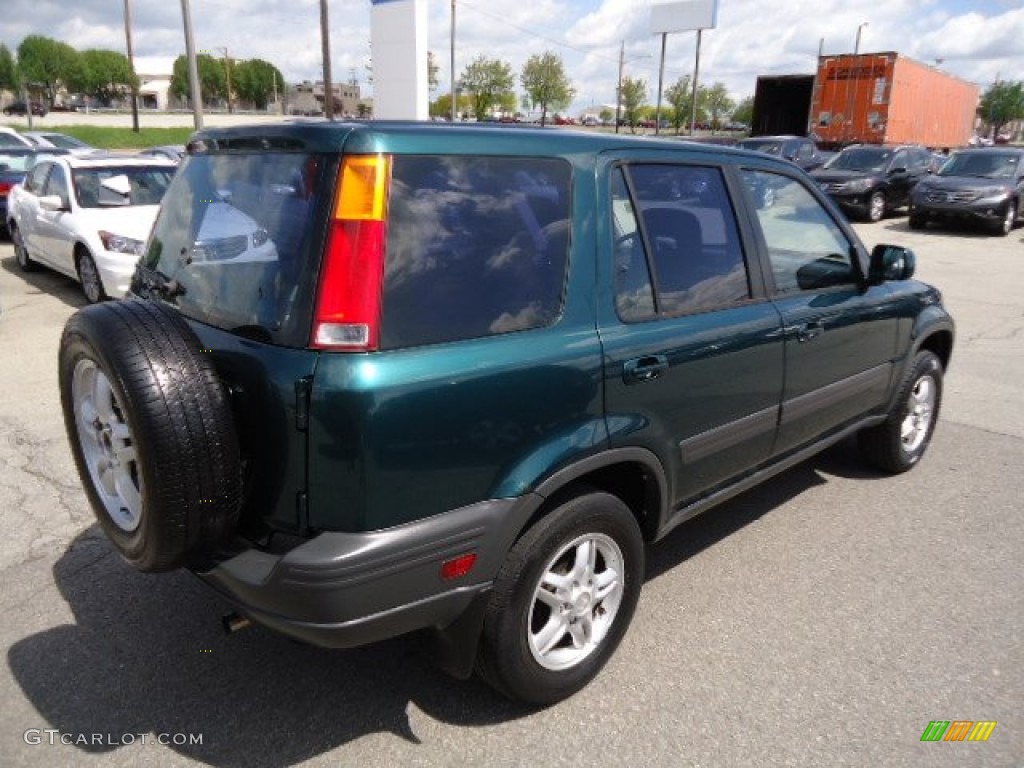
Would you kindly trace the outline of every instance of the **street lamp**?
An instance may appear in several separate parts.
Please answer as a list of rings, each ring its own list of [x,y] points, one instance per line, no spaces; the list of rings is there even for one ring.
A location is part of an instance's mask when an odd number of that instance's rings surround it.
[[[854,55],[858,55],[860,46],[862,29],[870,24],[867,22],[863,22],[858,26],[856,35],[855,44]]]

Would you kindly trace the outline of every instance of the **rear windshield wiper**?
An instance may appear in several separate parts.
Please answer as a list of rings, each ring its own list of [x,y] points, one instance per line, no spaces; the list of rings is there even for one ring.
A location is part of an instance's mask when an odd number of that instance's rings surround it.
[[[155,295],[171,303],[178,296],[185,295],[186,291],[185,286],[175,279],[170,278],[160,271],[147,268],[140,264],[136,267],[133,291],[144,298],[149,298]]]

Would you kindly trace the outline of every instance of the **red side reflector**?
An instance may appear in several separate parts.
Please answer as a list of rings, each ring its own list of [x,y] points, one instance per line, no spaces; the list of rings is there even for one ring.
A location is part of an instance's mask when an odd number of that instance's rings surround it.
[[[440,575],[443,580],[450,580],[462,577],[468,574],[475,564],[477,557],[477,553],[467,553],[450,560],[444,562],[441,567]]]

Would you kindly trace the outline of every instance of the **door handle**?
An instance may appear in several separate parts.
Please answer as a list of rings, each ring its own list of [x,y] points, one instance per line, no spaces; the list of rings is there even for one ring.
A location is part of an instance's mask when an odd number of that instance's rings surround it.
[[[669,367],[668,358],[664,355],[659,354],[646,356],[626,361],[623,365],[622,377],[626,385],[650,381],[659,377]]]
[[[796,335],[798,343],[803,343],[811,340],[823,333],[824,327],[822,323],[817,321],[803,324],[796,327]]]

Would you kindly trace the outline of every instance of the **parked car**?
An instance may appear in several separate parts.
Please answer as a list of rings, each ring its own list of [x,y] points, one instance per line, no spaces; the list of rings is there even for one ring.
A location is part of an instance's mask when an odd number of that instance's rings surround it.
[[[126,293],[134,267],[153,222],[160,202],[176,168],[169,162],[118,156],[67,156],[50,158],[36,163],[23,182],[9,191],[7,221],[18,265],[24,271],[30,271],[40,263],[78,280],[87,299],[95,303],[107,297],[121,297]]]
[[[96,148],[74,137],[62,133],[46,131],[26,131],[21,134],[38,147],[67,149],[71,154],[90,154],[98,151]]]
[[[169,160],[176,163],[180,162],[185,155],[186,149],[185,145],[160,145],[141,150],[137,153],[142,156],[153,157]]]
[[[55,148],[44,149],[19,146],[15,147],[6,147],[0,146],[0,235],[9,236],[7,229],[7,219],[8,197],[11,189],[22,182],[33,165],[40,160],[66,154],[67,150]]]
[[[29,110],[29,107],[25,101],[14,101],[3,108],[3,114],[7,116],[18,115],[25,116]],[[32,101],[30,109],[33,116],[45,117],[47,113],[47,109],[45,105],[41,103]]]
[[[33,148],[35,145],[15,130],[4,126],[0,126],[0,148],[16,147]]]
[[[1016,223],[1024,218],[1024,150],[1006,147],[997,148],[969,149],[954,153],[935,175],[921,181],[914,189],[909,215],[909,225],[915,229],[922,229],[930,222],[942,223],[969,222],[982,224],[994,234],[1008,236]]]
[[[880,221],[886,213],[909,205],[911,192],[917,183],[930,174],[936,163],[932,154],[922,147],[895,145],[853,145],[843,149],[824,166],[810,173],[828,195],[849,215],[873,222]]]
[[[807,137],[787,135],[778,136],[763,136],[746,138],[737,142],[738,147],[745,149],[762,152],[784,158],[808,171],[821,166],[824,162],[823,155],[813,140]]]
[[[866,249],[845,218],[805,174],[788,161],[725,148],[590,133],[424,123],[319,123],[209,128],[197,133],[171,184],[131,284],[132,299],[83,308],[69,319],[60,342],[59,383],[67,433],[82,483],[100,524],[121,556],[142,571],[188,568],[237,607],[226,627],[257,621],[295,638],[330,647],[348,647],[426,629],[444,668],[463,678],[475,670],[498,690],[523,701],[546,705],[575,693],[600,671],[627,631],[644,578],[645,547],[694,516],[855,433],[869,463],[890,473],[910,470],[924,455],[935,428],[955,329],[936,289],[914,280],[914,253],[892,244]],[[755,210],[747,192],[770,175],[786,204]]]

